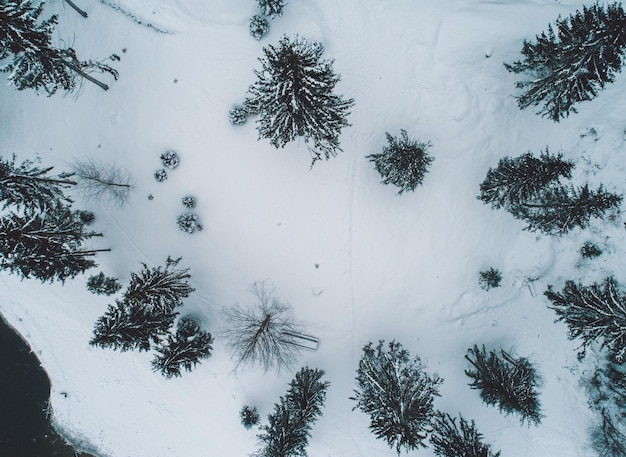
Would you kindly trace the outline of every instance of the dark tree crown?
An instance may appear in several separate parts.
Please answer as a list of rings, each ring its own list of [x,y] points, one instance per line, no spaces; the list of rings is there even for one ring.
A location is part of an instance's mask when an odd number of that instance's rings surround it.
[[[490,445],[482,443],[483,435],[476,429],[474,421],[468,422],[460,415],[458,425],[455,419],[448,414],[438,413],[433,423],[433,431],[430,438],[435,454],[441,457],[500,457],[500,452],[492,453]]]

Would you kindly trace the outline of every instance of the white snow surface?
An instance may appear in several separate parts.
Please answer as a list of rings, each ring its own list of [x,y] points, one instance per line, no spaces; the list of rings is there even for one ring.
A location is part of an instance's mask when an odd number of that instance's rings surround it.
[[[591,228],[554,239],[523,231],[523,224],[504,211],[495,211],[476,199],[479,183],[500,157],[549,148],[576,162],[576,183],[604,184],[610,191],[625,193],[623,100],[626,94],[626,78],[621,74],[595,101],[579,104],[579,112],[557,124],[516,107],[514,82],[520,78],[507,72],[502,63],[519,59],[522,39],[532,39],[558,17],[582,8],[579,1],[517,0],[292,0],[260,43],[248,35],[248,20],[256,11],[254,0],[106,0],[119,11],[96,0],[75,0],[90,16],[85,20],[59,0],[47,6],[46,14],[59,13],[58,39],[72,44],[84,58],[118,54],[120,78],[107,92],[87,83],[78,97],[57,95],[50,98],[1,86],[0,144],[3,157],[15,152],[19,161],[40,156],[43,164],[67,171],[73,158],[92,157],[128,168],[138,183],[129,205],[121,209],[76,198],[76,207],[95,211],[94,228],[106,234],[89,245],[113,250],[98,256],[99,268],[64,284],[42,284],[1,273],[0,313],[28,340],[52,380],[51,402],[55,426],[76,445],[106,457],[191,457],[248,455],[258,447],[255,430],[244,430],[237,415],[244,404],[256,405],[264,421],[298,368],[273,374],[250,368],[237,372],[220,336],[222,308],[251,302],[250,284],[263,279],[275,285],[277,297],[293,306],[297,319],[321,341],[317,352],[303,352],[298,364],[323,369],[331,383],[323,415],[314,426],[308,452],[311,457],[389,456],[395,453],[368,431],[368,416],[352,409],[355,372],[363,345],[370,341],[395,339],[445,379],[436,408],[474,420],[487,441],[505,457],[542,456],[592,456],[585,431],[594,419],[579,381],[592,365],[576,360],[576,342],[569,341],[542,294],[549,283],[560,289],[567,278],[590,284],[612,274],[626,284],[621,253],[625,245],[623,221],[594,222]],[[258,139],[253,119],[237,128],[228,124],[228,108],[242,101],[264,47],[295,33],[321,42],[342,78],[337,91],[356,102],[341,138],[343,153],[310,169],[310,157],[303,141],[278,150]],[[88,346],[94,323],[114,298],[93,296],[85,290],[85,276],[102,270],[125,283],[142,261],[154,267],[170,256],[182,256],[181,266],[190,268],[196,291],[179,311],[197,316],[216,337],[212,356],[182,378],[167,380],[150,370],[151,353],[117,352]],[[543,380],[541,399],[545,417],[538,427],[521,426],[516,416],[503,416],[467,386],[465,352],[474,344],[507,349],[536,363]],[[386,131],[396,136],[403,129],[423,141],[431,141],[435,159],[422,187],[400,196],[384,184],[365,156],[382,150]],[[180,198],[194,194],[203,231],[190,235],[179,230],[175,218],[185,211]],[[153,180],[161,152],[176,150],[182,161],[163,184]],[[503,272],[503,287],[484,292],[478,285],[478,272],[493,266]],[[578,250],[586,240],[595,241],[605,252],[598,260],[582,261]],[[532,277],[537,295],[532,296],[526,283]],[[414,452],[424,456],[434,455],[430,448]]]

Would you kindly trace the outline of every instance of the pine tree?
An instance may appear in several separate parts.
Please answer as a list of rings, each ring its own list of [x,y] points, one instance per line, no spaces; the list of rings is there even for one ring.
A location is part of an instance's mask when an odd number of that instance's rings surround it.
[[[205,331],[201,330],[197,322],[192,317],[184,317],[178,322],[176,334],[173,336],[168,334],[165,341],[158,344],[156,350],[158,353],[152,361],[152,366],[154,371],[158,371],[166,378],[177,377],[181,377],[181,368],[183,368],[188,372],[192,371],[200,360],[210,356],[212,348],[213,338],[211,334]]]
[[[542,417],[540,410],[539,394],[536,389],[539,383],[539,378],[533,365],[525,358],[514,358],[502,349],[500,357],[493,349],[487,354],[484,345],[481,350],[476,345],[469,349],[465,357],[475,369],[464,371],[473,381],[469,384],[471,388],[480,390],[481,399],[488,405],[498,405],[499,411],[507,414],[516,413],[520,415],[520,421],[538,425]]]
[[[144,263],[140,272],[131,274],[130,284],[124,293],[124,300],[134,305],[143,307],[150,312],[171,312],[175,307],[183,305],[182,299],[188,297],[195,289],[188,284],[187,279],[191,277],[188,273],[189,269],[174,269],[182,258],[174,259],[168,257],[165,267],[159,266],[155,268],[150,268]]]
[[[430,375],[424,371],[425,367],[418,355],[411,361],[408,351],[395,341],[391,341],[386,350],[382,339],[375,349],[370,341],[363,349],[363,354],[359,363],[356,380],[358,388],[352,398],[358,404],[354,407],[370,415],[370,428],[377,437],[385,439],[390,447],[394,447],[399,455],[402,446],[408,451],[426,446],[424,442],[430,429],[430,423],[435,413],[433,406],[433,398],[439,395],[438,388],[442,380],[437,374]]]
[[[524,230],[537,231],[551,235],[562,235],[577,227],[586,228],[592,217],[602,219],[607,211],[618,208],[623,196],[607,192],[601,185],[596,191],[590,191],[587,184],[577,189],[573,187],[555,186],[546,189],[543,193],[540,201],[528,202],[512,207],[511,212],[514,216],[528,223]]]
[[[240,418],[242,423],[247,430],[258,424],[260,417],[257,411],[256,407],[251,407],[245,404],[240,411]]]
[[[536,199],[542,195],[547,187],[559,184],[559,178],[571,179],[571,172],[574,167],[573,162],[563,160],[562,154],[551,155],[547,148],[537,159],[530,152],[514,158],[505,157],[500,160],[496,168],[490,168],[485,179],[480,185],[480,194],[477,198],[487,204],[491,204],[493,208],[503,208],[507,209],[515,205],[519,205]]]
[[[452,418],[449,414],[438,413],[433,423],[433,431],[430,438],[435,454],[442,457],[500,457],[500,452],[492,453],[490,445],[482,443],[483,435],[477,431],[474,421],[468,422],[461,416],[459,416],[459,424],[456,423],[456,418]]]
[[[615,358],[621,362],[626,354],[626,295],[620,290],[619,285],[613,277],[609,277],[601,284],[595,283],[589,286],[585,286],[567,280],[565,286],[561,292],[554,292],[552,286],[548,286],[545,296],[553,303],[549,306],[557,313],[557,321],[564,321],[568,327],[568,338],[581,340],[581,356],[584,355],[585,348],[595,341],[600,340],[603,347],[607,347]]]
[[[266,138],[278,149],[299,137],[303,137],[312,155],[313,163],[323,157],[328,159],[339,151],[339,134],[341,129],[349,125],[346,119],[350,108],[354,103],[353,99],[345,100],[332,92],[341,78],[332,71],[333,60],[322,60],[323,46],[317,42],[313,42],[297,36],[291,39],[284,35],[276,46],[270,45],[262,50],[266,57],[260,59],[262,70],[255,72],[257,80],[248,90],[249,96],[245,104],[249,112],[259,114],[258,126],[259,138]]]
[[[331,382],[326,381],[322,382],[321,379],[325,373],[323,370],[313,369],[304,366],[295,376],[295,378],[289,383],[290,387],[285,398],[286,401],[299,416],[301,421],[306,424],[311,424],[316,421],[318,416],[321,416],[326,396],[326,392]]]
[[[177,313],[167,312],[151,313],[140,307],[124,301],[116,301],[116,306],[108,305],[106,313],[97,320],[94,329],[94,335],[88,344],[95,346],[123,351],[137,349],[141,351],[148,351],[152,344],[156,345],[172,325]]]
[[[55,175],[50,174],[53,167],[42,168],[35,166],[34,162],[27,160],[16,166],[16,158],[14,154],[11,160],[0,159],[0,199],[5,209],[12,205],[19,209],[26,206],[42,209],[55,204],[57,201],[70,204],[72,200],[64,194],[64,190],[78,184],[71,179],[73,173],[62,173]]]
[[[562,118],[576,111],[575,104],[584,101],[592,100],[605,85],[614,81],[616,73],[621,71],[626,45],[626,16],[621,6],[621,2],[615,2],[605,7],[599,4],[587,6],[566,18],[557,18],[555,28],[550,25],[547,31],[537,35],[534,44],[525,40],[521,52],[524,59],[504,66],[511,72],[528,74],[531,79],[515,84],[525,92],[517,98],[520,109],[543,104],[538,113],[557,122]]]
[[[111,74],[116,80],[118,76],[117,71],[101,62],[79,60],[74,49],[70,47],[62,49],[53,46],[52,37],[58,18],[55,14],[48,19],[39,22],[44,3],[34,6],[32,0],[5,0],[0,7],[0,61],[8,59],[7,63],[0,65],[0,71],[8,74],[9,81],[19,90],[30,88],[37,91],[42,90],[51,95],[60,89],[70,92],[76,89],[80,78],[85,78],[108,90],[106,85],[86,74],[94,70]]]
[[[56,280],[65,281],[97,265],[91,258],[98,252],[109,251],[110,249],[89,250],[82,247],[86,239],[103,236],[101,233],[86,230],[83,212],[73,211],[67,206],[57,205],[41,212],[27,206],[21,214],[9,213],[0,218],[0,268],[27,278],[33,277],[43,282]]]
[[[266,16],[272,19],[276,18],[278,16],[282,16],[285,4],[284,0],[257,0],[258,2],[259,9],[262,15]]]
[[[112,277],[108,277],[101,271],[98,275],[93,275],[88,278],[86,286],[87,290],[97,295],[110,295],[114,294],[119,291],[122,287],[116,278]]]
[[[431,146],[430,143],[423,143],[416,140],[409,139],[406,131],[402,129],[400,137],[394,137],[387,133],[386,136],[389,145],[383,148],[382,154],[373,154],[365,157],[374,163],[377,170],[383,178],[382,184],[393,184],[399,188],[398,194],[402,194],[406,190],[414,191],[417,186],[422,184],[424,176],[427,172],[434,158],[428,154],[428,150]]]

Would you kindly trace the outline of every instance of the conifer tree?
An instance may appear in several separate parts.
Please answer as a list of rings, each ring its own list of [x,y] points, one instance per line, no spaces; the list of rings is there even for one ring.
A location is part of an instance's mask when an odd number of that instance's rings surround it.
[[[346,119],[350,108],[354,103],[353,99],[345,100],[333,92],[340,78],[332,69],[333,60],[322,60],[323,46],[319,43],[296,36],[292,39],[284,35],[276,46],[270,45],[263,49],[265,57],[260,59],[262,70],[254,70],[258,80],[248,89],[249,96],[245,103],[247,109],[252,113],[259,114],[258,126],[259,138],[267,138],[274,147],[280,148],[302,136],[313,158],[313,163],[323,157],[327,159],[336,155],[339,149],[339,134],[341,129],[349,125]]]
[[[97,265],[91,258],[98,252],[107,251],[111,249],[83,249],[83,243],[89,238],[102,236],[102,234],[85,229],[84,211],[73,211],[64,205],[57,205],[45,211],[40,211],[27,207],[20,214],[9,213],[0,218],[0,268],[27,278],[33,277],[43,282],[58,280],[63,281],[79,274]]]
[[[270,19],[274,19],[278,16],[282,16],[285,4],[284,0],[257,0],[258,2],[259,9],[262,15],[269,17]]]
[[[97,84],[104,89],[109,88],[105,85],[87,74],[94,70],[108,73],[117,79],[117,71],[101,62],[79,60],[73,48],[56,48],[52,42],[52,37],[58,18],[55,14],[48,19],[38,22],[43,10],[44,1],[35,6],[31,0],[5,0],[0,7],[0,61],[6,60],[5,64],[0,64],[0,72],[7,73],[9,81],[19,90],[30,88],[37,91],[42,90],[50,96],[60,89],[70,92],[76,88],[80,79],[84,78]]]
[[[306,424],[311,424],[317,420],[317,417],[322,415],[322,408],[325,402],[327,390],[331,382],[321,380],[325,372],[322,370],[303,367],[300,371],[296,373],[295,378],[289,383],[290,387],[285,398],[286,401],[299,416],[301,421]]]
[[[514,358],[502,349],[500,357],[493,349],[487,354],[484,345],[480,350],[476,344],[469,349],[465,357],[475,369],[465,370],[466,375],[472,379],[470,388],[480,390],[481,399],[488,405],[498,405],[499,410],[507,415],[513,413],[519,414],[521,423],[527,422],[538,425],[542,417],[537,389],[539,379],[534,366],[525,358]]]
[[[474,421],[468,422],[461,416],[459,416],[459,424],[456,423],[456,418],[452,418],[449,414],[438,413],[433,423],[433,431],[430,438],[435,454],[442,457],[500,457],[500,452],[492,453],[491,446],[482,442],[483,436],[476,428]]]
[[[425,440],[430,429],[430,424],[435,412],[433,406],[433,398],[439,395],[438,388],[442,381],[436,374],[430,375],[424,371],[425,367],[418,355],[411,361],[408,351],[399,343],[392,341],[385,347],[382,339],[375,348],[369,343],[364,347],[356,377],[357,387],[353,398],[358,404],[354,407],[370,415],[370,428],[377,438],[383,438],[390,447],[395,447],[397,454],[404,447],[407,452],[422,447],[426,447]]]
[[[110,295],[114,294],[119,291],[122,287],[121,285],[115,277],[109,277],[104,274],[104,272],[101,272],[97,275],[93,275],[88,278],[86,286],[87,290],[97,295]]]
[[[240,418],[242,423],[247,430],[258,424],[260,417],[255,406],[251,407],[245,404],[240,411]]]
[[[28,159],[17,166],[15,154],[11,159],[4,159],[0,157],[0,198],[4,208],[14,205],[17,209],[27,206],[42,209],[60,202],[67,204],[71,203],[71,199],[64,194],[64,190],[69,189],[78,183],[72,179],[73,173],[63,172],[57,175],[50,174],[53,167],[40,168]]]
[[[188,269],[175,269],[182,258],[172,259],[169,256],[164,267],[150,268],[144,263],[140,272],[131,274],[130,284],[124,293],[124,300],[136,306],[141,306],[149,312],[171,312],[175,307],[183,305],[182,299],[188,297],[195,289],[188,284],[187,279],[191,277]]]
[[[538,159],[529,152],[515,158],[505,157],[500,160],[496,168],[490,168],[485,179],[480,185],[480,194],[477,198],[487,204],[491,204],[493,208],[503,208],[507,209],[536,199],[542,195],[545,189],[553,185],[558,185],[560,178],[571,179],[571,172],[574,167],[573,162],[563,160],[562,154],[551,155],[546,147]]]
[[[431,143],[423,143],[416,140],[409,139],[406,130],[401,130],[401,137],[394,137],[387,133],[386,134],[388,145],[384,147],[382,153],[378,154],[374,154],[365,156],[373,162],[377,170],[383,178],[382,184],[392,184],[399,188],[398,194],[402,194],[406,190],[414,191],[417,186],[422,184],[424,176],[427,172],[434,158],[427,153]]]
[[[568,338],[581,340],[581,356],[584,355],[585,348],[595,341],[599,341],[602,347],[607,347],[615,359],[621,362],[626,354],[626,296],[613,277],[609,277],[601,284],[595,283],[589,286],[584,286],[573,281],[566,281],[564,288],[561,292],[555,292],[550,285],[544,294],[553,303],[549,306],[557,313],[557,321],[563,321],[568,327]]]
[[[575,105],[580,102],[592,100],[605,85],[614,81],[616,73],[621,72],[626,45],[626,17],[620,2],[614,2],[606,7],[597,3],[573,14],[566,18],[558,18],[554,28],[550,24],[547,31],[536,36],[535,42],[524,41],[522,51],[523,59],[512,64],[504,64],[510,72],[528,74],[529,79],[517,82],[517,87],[524,90],[523,94],[517,98],[521,110],[531,106],[542,105],[538,113],[557,122],[562,118],[576,111]]]
[[[175,335],[168,334],[166,340],[159,343],[156,348],[157,354],[152,362],[153,370],[158,371],[166,378],[177,377],[181,377],[181,368],[183,368],[188,372],[192,371],[200,360],[210,356],[212,348],[213,338],[211,334],[202,330],[196,321],[190,317],[185,317],[180,319],[177,325],[177,330]]]
[[[172,325],[177,314],[172,312],[151,313],[140,307],[124,301],[116,301],[116,306],[108,305],[106,313],[97,320],[94,329],[93,336],[89,343],[89,345],[123,351],[137,349],[141,351],[148,351],[152,344],[157,344],[162,336],[166,334]]]

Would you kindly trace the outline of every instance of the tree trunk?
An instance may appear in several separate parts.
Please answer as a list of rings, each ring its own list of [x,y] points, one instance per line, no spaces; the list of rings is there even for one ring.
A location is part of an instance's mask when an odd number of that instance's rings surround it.
[[[71,7],[83,17],[86,18],[88,17],[87,13],[78,7],[73,1],[69,0],[65,0],[67,4]]]
[[[84,72],[78,67],[74,64],[70,62],[65,62],[66,65],[71,69],[87,80],[97,85],[106,91],[110,87],[106,84],[101,82],[89,75]]]

